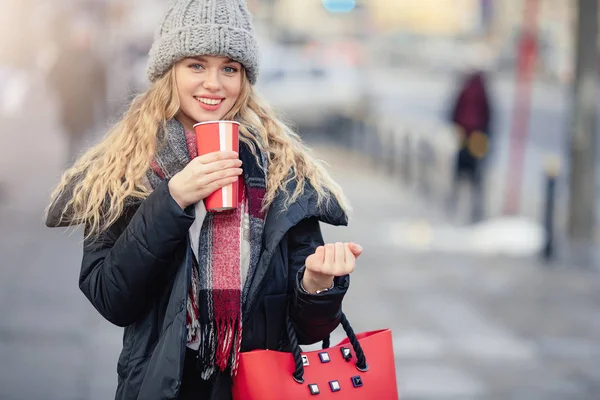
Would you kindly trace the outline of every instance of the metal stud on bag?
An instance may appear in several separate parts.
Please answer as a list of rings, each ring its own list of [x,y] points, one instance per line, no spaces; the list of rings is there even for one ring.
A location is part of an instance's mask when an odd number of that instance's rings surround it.
[[[343,359],[345,359],[348,363],[352,358],[352,354],[350,348],[346,347],[341,347],[341,351]]]
[[[351,378],[352,383],[354,387],[354,388],[358,388],[363,386],[363,382],[361,377],[359,376],[355,376]]]
[[[308,384],[311,395],[316,395],[320,394],[320,390],[317,384]]]
[[[322,363],[327,363],[331,361],[330,357],[328,352],[321,352],[320,354],[319,352],[319,357]]]
[[[339,381],[335,380],[334,381],[330,381],[329,384],[332,392],[337,392],[341,390],[341,387]]]

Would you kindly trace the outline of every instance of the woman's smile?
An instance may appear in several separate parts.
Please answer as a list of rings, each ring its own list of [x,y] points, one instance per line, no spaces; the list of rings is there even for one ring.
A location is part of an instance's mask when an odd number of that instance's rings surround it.
[[[195,98],[199,103],[202,108],[208,111],[214,111],[218,110],[223,103],[224,99],[225,98],[216,98],[201,96],[199,97],[195,97]]]

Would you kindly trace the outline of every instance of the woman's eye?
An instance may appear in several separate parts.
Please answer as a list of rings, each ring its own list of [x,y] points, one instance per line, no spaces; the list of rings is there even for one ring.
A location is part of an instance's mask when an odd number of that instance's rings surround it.
[[[223,70],[225,73],[229,73],[229,74],[237,72],[237,68],[229,66],[228,66],[223,69]]]
[[[193,64],[189,66],[191,67],[189,68],[191,68],[195,70],[199,70],[203,69],[203,66],[200,64]]]

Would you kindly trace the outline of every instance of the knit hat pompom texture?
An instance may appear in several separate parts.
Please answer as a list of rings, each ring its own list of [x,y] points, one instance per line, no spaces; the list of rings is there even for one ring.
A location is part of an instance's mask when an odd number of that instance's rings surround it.
[[[147,74],[150,81],[154,82],[170,69],[172,65],[185,58],[206,55],[228,57],[235,61],[239,62],[245,67],[248,78],[251,84],[255,84],[258,73],[258,47],[254,34],[252,24],[252,18],[245,4],[245,0],[174,0],[157,33],[149,55]]]

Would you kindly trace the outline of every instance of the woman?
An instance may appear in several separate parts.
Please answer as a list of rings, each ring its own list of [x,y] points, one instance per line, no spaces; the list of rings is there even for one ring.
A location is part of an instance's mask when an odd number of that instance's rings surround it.
[[[277,119],[252,88],[258,74],[257,49],[249,14],[242,0],[176,0],[167,14],[150,52],[148,72],[152,87],[133,101],[129,109],[103,141],[85,153],[63,177],[47,214],[47,226],[86,225],[80,287],[97,310],[109,321],[124,328],[123,349],[119,358],[117,399],[230,399],[239,352],[261,349],[289,349],[285,327],[287,314],[294,324],[301,344],[323,341],[338,325],[341,315],[341,303],[349,284],[349,276],[362,249],[354,243],[323,244],[319,221],[337,225],[346,224],[347,203],[341,191],[294,133]],[[212,120],[236,120],[241,124],[240,153],[218,152],[196,157],[193,124]],[[218,188],[238,182],[244,199],[235,212],[206,213],[201,201]],[[222,232],[238,235],[237,241]]]

